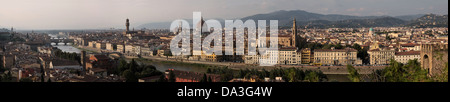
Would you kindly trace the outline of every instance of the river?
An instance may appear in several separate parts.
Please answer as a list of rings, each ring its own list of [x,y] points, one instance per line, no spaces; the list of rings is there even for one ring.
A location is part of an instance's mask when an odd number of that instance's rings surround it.
[[[145,62],[146,64],[150,64],[156,67],[157,70],[164,72],[169,69],[173,69],[177,70],[188,71],[193,72],[206,73],[206,68],[197,66],[185,65],[180,65],[167,63],[153,62]],[[347,74],[326,74],[330,82],[350,82],[350,79],[348,79]]]

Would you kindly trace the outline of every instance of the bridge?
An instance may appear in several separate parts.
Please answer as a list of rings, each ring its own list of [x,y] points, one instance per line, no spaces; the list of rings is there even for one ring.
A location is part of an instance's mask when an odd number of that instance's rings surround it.
[[[75,41],[73,39],[61,38],[51,38],[50,41],[52,43],[56,43],[54,44],[58,45],[58,43],[64,43],[64,45],[68,45],[66,44],[70,43],[74,44]]]

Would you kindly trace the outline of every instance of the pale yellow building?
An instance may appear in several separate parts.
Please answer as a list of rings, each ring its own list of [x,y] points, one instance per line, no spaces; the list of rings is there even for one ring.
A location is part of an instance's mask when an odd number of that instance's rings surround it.
[[[362,64],[362,59],[361,61],[358,57],[357,59],[357,50],[350,48],[341,49],[337,49],[331,48],[333,49],[318,49],[314,50],[314,63],[324,65],[345,65],[349,64],[354,65]]]
[[[302,49],[301,52],[301,64],[310,64],[314,62],[314,55],[310,48],[304,48],[306,49]]]
[[[377,49],[373,49],[368,51],[368,52],[370,59],[370,64],[373,65],[385,65],[390,63],[390,60],[394,59],[395,54],[395,50],[391,48],[381,48]]]

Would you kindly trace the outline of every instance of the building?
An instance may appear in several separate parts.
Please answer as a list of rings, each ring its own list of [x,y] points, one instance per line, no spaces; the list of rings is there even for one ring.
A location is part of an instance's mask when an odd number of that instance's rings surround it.
[[[153,56],[153,51],[148,47],[141,47],[141,56]]]
[[[263,63],[266,64],[271,64],[276,65],[274,64],[281,65],[297,65],[301,64],[301,53],[297,52],[296,48],[292,47],[287,47],[285,48],[280,48],[280,49],[275,51],[271,50],[267,50],[265,54],[263,55],[248,55],[244,56],[244,63],[247,64],[261,64],[260,59],[268,59]],[[275,55],[279,55],[275,57],[274,57]]]
[[[279,51],[278,63],[276,64],[281,65],[297,65],[301,64],[301,54],[297,52],[297,48],[293,47],[288,47],[290,48],[280,48]]]
[[[395,50],[391,48],[380,48],[378,49],[373,49],[368,51],[369,56],[370,60],[370,65],[385,65],[390,64],[390,61],[394,59],[395,54]]]
[[[406,43],[408,44],[401,44],[400,47],[401,49],[405,49],[405,51],[420,51],[420,44],[410,43]]]
[[[108,42],[107,44],[106,42],[106,50],[111,51],[116,51],[117,49],[117,43],[112,43]]]
[[[89,41],[88,43],[88,47],[95,48],[96,48],[96,42],[94,41]]]
[[[412,60],[417,59],[420,63],[420,51],[410,51],[408,52],[398,52],[396,53],[394,58],[395,58],[396,61],[404,64],[407,64],[409,60]]]
[[[361,61],[358,57],[357,59],[357,50],[350,48],[340,49],[336,49],[332,48],[330,49],[318,49],[314,50],[314,63],[324,65],[345,65],[349,64],[354,65],[362,64],[362,59]]]
[[[116,51],[121,53],[125,53],[125,49],[126,51],[125,46],[126,45],[120,44],[118,44],[117,47]]]
[[[100,49],[105,50],[106,48],[106,43],[100,42],[96,42],[95,44],[97,49]]]
[[[306,49],[302,49],[301,52],[301,64],[310,64],[314,62],[314,55],[310,48],[304,48]]]

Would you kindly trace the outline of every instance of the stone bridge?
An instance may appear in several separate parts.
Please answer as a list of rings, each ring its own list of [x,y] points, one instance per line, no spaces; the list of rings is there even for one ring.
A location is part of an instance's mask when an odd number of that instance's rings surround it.
[[[58,43],[64,43],[64,45],[67,45],[67,43],[72,43],[73,45],[75,41],[73,39],[61,38],[51,38],[50,41],[52,43],[56,43],[54,44],[58,45]]]

